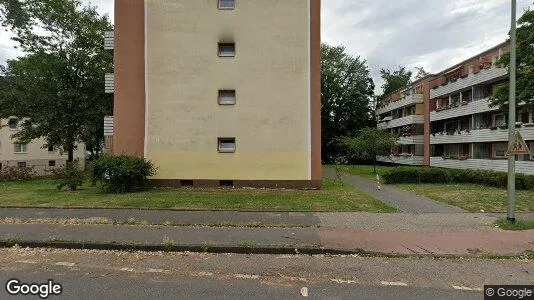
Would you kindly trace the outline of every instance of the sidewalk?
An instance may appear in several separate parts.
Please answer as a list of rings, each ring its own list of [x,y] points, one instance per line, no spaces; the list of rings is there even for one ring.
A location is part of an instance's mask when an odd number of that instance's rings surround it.
[[[24,209],[2,208],[0,214],[0,245],[45,246],[76,248],[160,250],[259,253],[352,253],[365,252],[383,254],[411,254],[441,256],[446,255],[467,256],[480,255],[520,255],[534,251],[534,230],[517,232],[505,231],[493,227],[493,223],[500,215],[469,213],[438,213],[418,214],[402,213],[384,214],[362,213],[312,213],[168,211],[97,209]],[[103,216],[115,220],[125,220],[133,216],[154,225],[124,225],[79,223],[75,224],[65,223],[55,224],[53,219],[75,218],[89,220]],[[160,225],[170,221],[182,226]],[[49,223],[38,224],[47,219]],[[274,223],[284,225],[271,227]],[[213,225],[222,221],[222,225]]]

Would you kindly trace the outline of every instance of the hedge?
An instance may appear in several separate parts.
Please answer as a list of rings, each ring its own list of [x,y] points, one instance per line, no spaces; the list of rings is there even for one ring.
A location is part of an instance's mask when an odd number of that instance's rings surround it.
[[[390,184],[405,183],[442,183],[446,184],[463,183],[469,183],[480,184],[493,187],[503,188],[507,188],[507,173],[503,172],[499,172],[482,170],[451,169],[432,167],[396,167],[382,174],[383,181]],[[521,190],[534,190],[534,175],[516,174],[516,189]]]
[[[156,174],[156,168],[153,163],[143,158],[123,155],[117,156],[103,155],[91,164],[91,175],[93,184],[101,183],[104,191],[110,193],[123,193],[135,191],[135,190],[145,188],[147,185],[147,178]]]

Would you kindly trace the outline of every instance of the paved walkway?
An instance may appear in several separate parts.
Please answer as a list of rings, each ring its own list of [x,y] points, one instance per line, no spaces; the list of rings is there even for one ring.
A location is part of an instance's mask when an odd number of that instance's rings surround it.
[[[376,199],[396,209],[401,212],[418,213],[453,213],[464,212],[460,208],[437,202],[427,197],[421,196],[387,185],[382,185],[381,190],[377,190],[375,182],[366,179],[359,176],[351,175],[343,175],[342,179],[344,182],[352,185],[361,191],[370,195]],[[325,175],[330,178],[335,178],[335,171],[324,169]]]

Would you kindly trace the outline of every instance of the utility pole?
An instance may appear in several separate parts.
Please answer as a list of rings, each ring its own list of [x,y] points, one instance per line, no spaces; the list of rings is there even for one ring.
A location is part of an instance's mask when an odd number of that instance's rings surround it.
[[[516,0],[511,0],[512,4],[511,11],[511,23],[510,40],[511,44],[510,59],[510,67],[509,74],[510,72],[509,93],[509,119],[508,123],[509,129],[509,135],[508,142],[510,146],[513,141],[515,133],[516,113],[516,38]],[[508,182],[507,186],[508,206],[508,214],[507,218],[511,223],[515,222],[515,193],[515,154],[513,154],[508,156]]]

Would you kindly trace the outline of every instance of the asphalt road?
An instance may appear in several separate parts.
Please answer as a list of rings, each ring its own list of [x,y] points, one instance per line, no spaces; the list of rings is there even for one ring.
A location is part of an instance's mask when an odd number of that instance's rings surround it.
[[[483,284],[531,284],[534,272],[534,261],[521,259],[495,260],[469,259],[392,258],[371,258],[352,256],[257,255],[139,252],[33,249],[0,249],[0,280],[1,284],[0,299],[40,299],[36,297],[10,297],[5,290],[5,283],[11,278],[17,278],[24,282],[46,282],[47,278],[63,285],[64,292],[59,296],[53,296],[49,299],[303,299],[301,288],[307,288],[309,299],[481,299]]]

